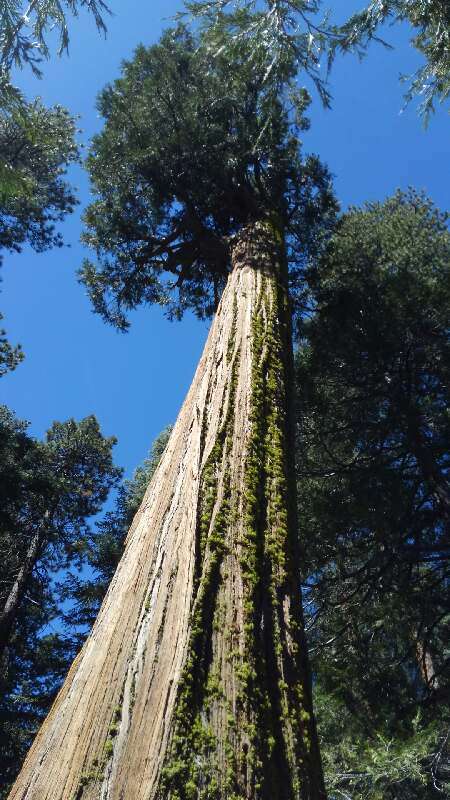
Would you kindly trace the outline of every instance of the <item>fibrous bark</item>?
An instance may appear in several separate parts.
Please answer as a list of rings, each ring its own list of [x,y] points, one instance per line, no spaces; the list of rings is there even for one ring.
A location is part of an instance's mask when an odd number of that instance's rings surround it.
[[[28,756],[9,800],[301,800],[321,800],[325,797],[311,705],[309,678],[302,629],[293,461],[293,435],[289,394],[292,381],[290,321],[282,240],[272,223],[260,222],[243,229],[233,244],[233,268],[191,387],[158,468],[128,535],[125,551],[96,622]]]

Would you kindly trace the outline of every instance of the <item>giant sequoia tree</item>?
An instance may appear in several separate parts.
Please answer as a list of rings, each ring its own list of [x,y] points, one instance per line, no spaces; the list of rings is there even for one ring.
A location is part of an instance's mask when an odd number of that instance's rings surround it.
[[[289,81],[295,70],[289,49],[269,65],[264,47],[253,49],[239,36],[224,49],[211,34],[195,39],[182,28],[167,32],[158,46],[139,49],[120,79],[103,91],[98,105],[106,125],[94,142],[88,164],[97,198],[86,214],[86,241],[96,250],[97,262],[85,264],[82,275],[98,312],[121,329],[127,326],[127,312],[141,303],[162,303],[175,318],[188,308],[204,316],[218,309],[198,369],[163,456],[129,532],[123,556],[92,631],[26,761],[10,798],[84,799],[237,800],[318,800],[325,797],[311,703],[310,681],[302,624],[293,455],[291,305],[307,255],[319,246],[335,209],[327,173],[315,158],[301,159],[299,138],[304,96],[290,91]]]

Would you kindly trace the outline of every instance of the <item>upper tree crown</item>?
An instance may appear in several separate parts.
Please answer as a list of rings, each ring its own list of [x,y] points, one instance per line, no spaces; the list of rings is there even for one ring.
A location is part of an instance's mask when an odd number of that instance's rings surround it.
[[[301,158],[299,132],[308,125],[303,113],[308,101],[307,94],[293,85],[294,66],[289,51],[270,69],[264,51],[245,38],[210,30],[193,36],[183,25],[167,31],[156,46],[138,47],[132,60],[124,63],[121,77],[102,91],[97,105],[105,123],[102,132],[93,139],[88,165],[96,198],[86,211],[84,241],[96,251],[97,263],[85,262],[82,275],[96,310],[119,328],[127,328],[126,312],[142,302],[165,304],[170,316],[179,316],[190,306],[200,317],[213,312],[230,267],[229,240],[243,225],[270,212],[278,215],[287,234],[289,256],[294,269],[316,243],[320,229],[333,215],[334,205],[328,173],[316,157]]]

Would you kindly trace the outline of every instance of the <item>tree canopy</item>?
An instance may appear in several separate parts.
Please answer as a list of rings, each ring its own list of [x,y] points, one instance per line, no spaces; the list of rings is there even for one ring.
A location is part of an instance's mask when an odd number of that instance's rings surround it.
[[[72,188],[65,179],[67,168],[79,158],[78,146],[75,140],[76,128],[74,120],[66,110],[59,106],[47,109],[38,101],[19,105],[0,115],[0,267],[6,251],[20,253],[24,245],[28,245],[38,252],[63,245],[62,235],[56,226],[75,208],[76,200]],[[14,347],[8,342],[3,329],[0,333],[0,375],[16,367],[23,357],[20,347]]]
[[[321,232],[336,209],[327,172],[316,157],[301,158],[299,134],[304,122],[305,95],[296,93],[289,83],[293,68],[290,55],[268,76],[265,51],[251,50],[243,38],[222,48],[223,38],[196,37],[181,26],[166,32],[157,46],[138,48],[133,60],[124,64],[122,77],[102,91],[97,106],[106,123],[101,133],[95,136],[87,164],[97,199],[86,209],[84,241],[96,251],[97,263],[86,261],[80,277],[87,286],[95,309],[119,328],[127,328],[126,313],[141,303],[162,303],[170,316],[180,316],[188,306],[201,316],[210,314],[216,306],[230,267],[230,240],[244,223],[267,214],[278,215],[288,234],[292,277],[318,243]],[[233,69],[229,68],[230,45],[233,49]]]
[[[79,151],[75,139],[76,130],[74,118],[61,106],[46,109],[39,100],[27,105],[26,113],[18,109],[9,114],[0,116],[1,189],[0,224],[0,259],[3,252],[19,252],[25,243],[39,252],[54,246],[62,246],[62,236],[55,226],[73,211],[76,201],[73,191],[64,178],[68,166],[79,159]]]
[[[28,243],[38,252],[53,246],[62,246],[62,238],[55,225],[73,210],[76,200],[72,189],[63,179],[67,167],[79,158],[78,147],[75,140],[76,129],[74,119],[60,105],[46,110],[39,99],[29,103],[11,81],[11,69],[30,67],[36,76],[41,77],[40,63],[51,56],[47,37],[58,33],[59,40],[58,53],[68,51],[69,39],[68,14],[76,17],[81,9],[85,9],[92,15],[99,30],[106,33],[104,18],[109,10],[104,0],[34,0],[24,3],[19,0],[0,0],[0,266],[2,261],[2,250],[19,252],[24,244]],[[2,328],[0,334],[0,376],[15,368],[24,357],[20,346],[11,346]]]
[[[300,519],[305,549],[305,587],[322,735],[330,789],[356,799],[436,797],[448,778],[445,733],[449,721],[444,698],[448,696],[450,579],[449,457],[450,447],[449,403],[450,351],[450,237],[445,218],[426,197],[412,191],[350,211],[342,217],[321,260],[308,273],[313,317],[301,325],[302,344],[298,358],[299,437],[298,454]]]

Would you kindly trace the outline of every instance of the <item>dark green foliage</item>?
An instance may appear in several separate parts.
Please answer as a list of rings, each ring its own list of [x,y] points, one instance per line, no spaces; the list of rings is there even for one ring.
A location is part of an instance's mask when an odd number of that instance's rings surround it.
[[[428,722],[420,712],[408,719],[408,726],[399,724],[395,733],[380,725],[372,736],[367,736],[358,718],[349,709],[348,705],[333,693],[318,684],[315,689],[315,706],[321,742],[321,751],[326,779],[329,800],[414,800],[436,800],[447,796],[449,775],[448,722],[444,715],[438,714],[436,721]]]
[[[54,580],[55,573],[65,567],[80,563],[81,544],[88,534],[88,518],[99,511],[111,487],[116,484],[121,473],[112,463],[111,450],[115,440],[103,437],[94,416],[79,422],[54,423],[41,443],[27,434],[27,425],[19,421],[3,405],[0,409],[0,544],[2,556],[0,574],[1,687],[0,714],[0,785],[3,792],[17,773],[22,759],[53,698],[74,654],[72,641],[64,634],[58,619],[60,612]]]
[[[75,124],[68,112],[58,106],[47,110],[39,101],[28,104],[20,104],[0,113],[0,266],[5,252],[20,252],[26,243],[38,252],[57,246],[62,247],[62,236],[55,226],[72,212],[76,202],[72,189],[64,179],[67,167],[78,159],[78,148],[75,141]],[[0,376],[9,370],[14,369],[23,358],[20,346],[12,347],[5,336],[5,331],[0,330]]]
[[[450,395],[450,237],[444,216],[426,198],[411,191],[349,212],[342,218],[319,265],[308,273],[313,319],[302,324],[302,347],[298,362],[299,408],[299,497],[307,571],[305,575],[312,648],[326,765],[335,798],[429,798],[440,796],[432,781],[441,787],[448,778],[448,751],[438,755],[448,725],[450,594],[450,486]]]
[[[23,354],[20,345],[13,347],[8,341],[6,337],[6,332],[4,329],[0,329],[0,377],[9,371],[15,369],[18,364],[23,360]],[[0,321],[4,316],[0,313]]]
[[[76,16],[81,8],[92,14],[99,30],[105,32],[104,16],[109,10],[103,0],[33,0],[24,4],[19,0],[0,0],[0,266],[3,259],[3,251],[20,252],[24,244],[28,244],[39,252],[54,246],[62,246],[62,237],[54,225],[64,219],[66,214],[72,212],[76,201],[72,189],[63,179],[67,166],[78,160],[78,148],[75,142],[75,126],[73,118],[59,105],[47,110],[38,99],[29,104],[18,89],[11,84],[11,68],[29,66],[37,76],[41,76],[39,63],[51,55],[46,39],[50,32],[59,34],[59,54],[68,49],[69,35],[66,14]],[[16,367],[23,358],[20,346],[12,347],[6,338],[5,331],[0,330],[0,376]]]
[[[276,212],[287,229],[293,281],[308,254],[318,246],[321,231],[335,211],[328,174],[316,158],[300,159],[299,131],[305,123],[302,113],[307,98],[297,96],[300,117],[297,123],[286,95],[295,70],[289,50],[271,74],[263,47],[257,48],[243,38],[231,39],[226,31],[214,29],[197,38],[180,27],[166,32],[158,46],[138,48],[133,61],[124,64],[122,77],[100,94],[98,108],[105,121],[103,132],[94,138],[88,163],[96,199],[86,212],[84,241],[96,251],[98,263],[86,262],[81,273],[96,310],[108,321],[125,330],[127,312],[141,303],[161,303],[170,315],[179,317],[188,306],[201,316],[210,314],[216,306],[230,268],[230,240],[245,223]]]
[[[61,235],[55,231],[55,224],[63,220],[67,214],[72,212],[76,201],[71,188],[63,179],[67,166],[78,160],[78,150],[75,140],[75,123],[67,111],[59,106],[47,110],[38,100],[24,108],[0,115],[0,251],[19,252],[25,242],[39,252],[53,246],[62,246]]]
[[[87,417],[79,423],[72,420],[63,423],[55,422],[48,431],[44,442],[39,442],[27,435],[25,423],[17,421],[12,413],[2,405],[0,409],[0,533],[5,556],[2,561],[1,594],[0,599],[3,606],[23,564],[34,536],[38,534],[40,540],[37,552],[21,594],[19,605],[23,602],[28,582],[38,561],[41,576],[59,569],[76,556],[80,543],[88,530],[86,520],[98,512],[112,487],[117,484],[122,471],[113,465],[111,451],[116,439],[103,437],[95,417]]]

